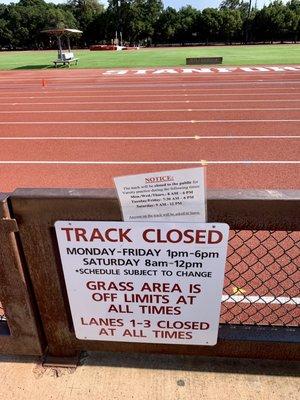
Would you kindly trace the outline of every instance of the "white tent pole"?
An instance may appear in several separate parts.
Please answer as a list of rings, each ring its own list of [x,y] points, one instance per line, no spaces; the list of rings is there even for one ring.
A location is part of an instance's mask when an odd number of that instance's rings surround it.
[[[71,51],[70,42],[70,38],[67,34],[67,42],[69,54]]]
[[[56,37],[58,38],[58,59],[62,59],[62,49],[61,36]]]

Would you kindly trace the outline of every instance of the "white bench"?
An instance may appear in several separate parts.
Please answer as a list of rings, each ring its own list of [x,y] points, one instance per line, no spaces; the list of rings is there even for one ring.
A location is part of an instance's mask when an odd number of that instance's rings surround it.
[[[74,62],[76,66],[78,63],[79,59],[74,57],[74,54],[71,52],[67,52],[69,53],[62,53],[61,58],[62,59],[58,59],[54,61],[53,61],[55,68],[60,64],[64,65],[68,65],[69,68],[70,66],[70,64]]]

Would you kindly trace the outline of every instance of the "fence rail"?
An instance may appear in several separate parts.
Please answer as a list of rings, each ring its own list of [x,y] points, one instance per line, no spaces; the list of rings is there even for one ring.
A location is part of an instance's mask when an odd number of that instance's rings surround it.
[[[300,191],[227,191],[209,191],[207,201],[208,221],[227,222],[231,229],[218,345],[211,348],[203,346],[167,345],[87,341],[75,339],[71,317],[53,225],[58,220],[83,220],[114,221],[121,220],[121,210],[114,190],[19,189],[11,195],[9,201],[12,212],[18,223],[19,235],[26,260],[50,354],[58,356],[67,356],[81,350],[164,352],[175,353],[297,359],[299,352],[299,280]]]
[[[0,193],[0,279],[0,353],[9,354],[41,355],[43,348],[41,334],[36,319],[36,312],[34,308],[34,302],[32,298],[32,293],[26,275],[24,261],[21,256],[19,247],[16,236],[17,228],[17,223],[11,217],[7,202],[7,196]]]

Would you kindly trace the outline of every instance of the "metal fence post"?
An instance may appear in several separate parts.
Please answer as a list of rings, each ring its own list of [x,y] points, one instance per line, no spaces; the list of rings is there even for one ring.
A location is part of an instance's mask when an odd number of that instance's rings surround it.
[[[37,322],[37,314],[29,283],[27,279],[22,258],[15,234],[19,230],[16,221],[11,219],[5,195],[0,195],[0,300],[6,315],[0,322],[2,329],[0,329],[0,353],[5,354],[42,355],[44,346],[42,337],[42,333]]]

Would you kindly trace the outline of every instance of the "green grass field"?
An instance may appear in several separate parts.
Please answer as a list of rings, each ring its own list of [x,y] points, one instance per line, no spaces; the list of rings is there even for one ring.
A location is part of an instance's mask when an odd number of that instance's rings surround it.
[[[300,64],[300,50],[299,45],[254,45],[252,46],[219,46],[201,47],[161,48],[143,49],[136,51],[131,51],[115,52],[117,51],[92,52],[88,50],[75,50],[74,52],[79,59],[79,65],[71,68],[122,68],[126,67],[137,68],[143,67],[184,66],[186,57],[209,56],[223,56],[223,65],[293,64]],[[54,67],[52,62],[57,56],[57,52],[53,51],[25,51],[23,52],[0,52],[0,70],[7,70],[34,69],[44,69]]]

